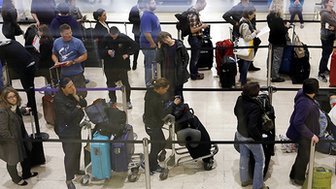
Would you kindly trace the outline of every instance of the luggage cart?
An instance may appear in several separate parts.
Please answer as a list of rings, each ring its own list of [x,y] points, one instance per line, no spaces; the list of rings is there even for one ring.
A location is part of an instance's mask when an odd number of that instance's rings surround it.
[[[173,167],[178,166],[182,164],[193,162],[197,162],[206,158],[212,157],[216,154],[217,154],[219,150],[217,144],[212,145],[210,150],[210,154],[208,155],[193,159],[190,155],[186,147],[175,147],[175,143],[170,142],[176,140],[175,125],[175,118],[173,115],[169,114],[163,119],[165,123],[166,126],[168,126],[169,135],[167,141],[167,145],[170,150],[171,148],[171,153],[166,159],[166,155],[165,151],[160,153],[158,158],[160,162],[163,162],[164,168],[163,172],[159,175],[160,180],[164,180],[168,178],[169,170],[168,166]],[[176,161],[176,155],[180,155],[182,157],[179,157]]]

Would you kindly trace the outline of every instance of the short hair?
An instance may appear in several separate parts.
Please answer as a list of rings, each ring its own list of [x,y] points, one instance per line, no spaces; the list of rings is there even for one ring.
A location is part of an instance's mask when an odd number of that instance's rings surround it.
[[[250,83],[246,83],[243,87],[242,92],[243,94],[248,96],[250,97],[254,97],[258,96],[260,90],[260,86],[258,82],[248,82]]]
[[[110,33],[110,34],[115,35],[120,33],[119,29],[115,26],[113,26],[109,29]]]
[[[313,78],[309,78],[305,80],[304,79],[302,89],[305,94],[317,94],[319,90],[319,83],[317,79]]]
[[[93,18],[97,21],[98,21],[100,16],[102,16],[103,13],[106,12],[104,9],[100,8],[98,9],[97,10],[93,12]]]
[[[61,14],[64,15],[69,14],[70,11],[69,4],[65,2],[60,3],[57,7],[57,11]]]
[[[1,94],[1,98],[0,99],[2,108],[3,107],[8,108],[12,105],[8,103],[7,96],[10,92],[13,92],[16,96],[17,100],[17,104],[16,105],[20,106],[22,101],[22,100],[17,91],[18,90],[16,90],[12,87],[6,87],[2,90]]]
[[[71,81],[72,81],[70,78],[66,77],[62,78],[61,79],[59,85],[61,88],[65,88],[67,84]]]
[[[152,81],[152,83],[154,87],[154,89],[158,89],[162,87],[165,88],[169,86],[170,84],[170,83],[166,78],[162,77],[158,79]]]
[[[67,30],[71,29],[71,26],[67,24],[62,24],[59,28],[60,32],[64,32],[62,31]]]
[[[163,31],[161,31],[158,35],[157,41],[160,42],[162,42],[163,39],[167,37],[168,37],[172,38],[171,34],[167,32]]]
[[[241,15],[245,18],[248,18],[248,16],[254,14],[252,13],[256,12],[256,8],[254,6],[250,5],[248,5],[248,6],[244,8],[243,13],[243,15]]]

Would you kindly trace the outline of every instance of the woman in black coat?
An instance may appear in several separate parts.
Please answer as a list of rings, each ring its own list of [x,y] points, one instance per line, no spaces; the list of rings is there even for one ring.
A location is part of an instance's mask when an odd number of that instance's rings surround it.
[[[5,139],[5,141],[0,142],[0,158],[7,163],[7,170],[13,182],[19,185],[23,186],[29,184],[24,180],[33,177],[39,174],[36,172],[31,173],[30,166],[30,155],[32,146],[30,142],[24,141],[22,140],[28,138],[28,135],[25,129],[21,114],[19,110],[19,107],[21,103],[21,99],[17,91],[10,87],[8,87],[3,90],[1,94],[0,107],[0,138]],[[22,168],[22,177],[18,175],[17,165],[20,161]]]
[[[97,43],[98,47],[98,52],[99,52],[104,49],[103,44],[103,40],[105,37],[105,36],[109,34],[109,28],[107,23],[106,22],[107,17],[106,15],[106,11],[103,9],[100,8],[94,12],[93,13],[93,18],[97,21],[95,27],[93,31],[93,36]]]
[[[13,0],[4,0],[3,2],[1,16],[2,14],[3,22],[2,31],[5,37],[9,39],[15,40],[15,36],[18,36],[23,34],[24,33],[20,27],[17,22],[17,11],[12,1]]]

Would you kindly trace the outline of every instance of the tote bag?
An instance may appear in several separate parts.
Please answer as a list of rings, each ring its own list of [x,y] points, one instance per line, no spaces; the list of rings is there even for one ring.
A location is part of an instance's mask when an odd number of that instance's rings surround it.
[[[239,48],[234,50],[234,54],[238,56],[249,56],[250,52],[251,54],[252,48]],[[253,40],[247,41],[246,42],[243,38],[239,37],[237,42],[236,43],[237,45],[235,46],[240,47],[248,47],[253,46]]]

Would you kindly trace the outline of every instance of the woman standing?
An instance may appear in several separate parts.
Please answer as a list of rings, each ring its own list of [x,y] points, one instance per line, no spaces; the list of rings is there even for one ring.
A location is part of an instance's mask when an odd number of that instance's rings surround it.
[[[107,23],[106,22],[107,17],[106,15],[106,11],[103,9],[100,8],[93,12],[93,18],[97,21],[93,32],[94,34],[94,38],[97,42],[98,48],[98,52],[99,52],[104,48],[103,45],[103,40],[105,36],[109,34],[109,28]]]
[[[3,2],[1,16],[2,14],[3,22],[2,31],[5,37],[9,39],[15,40],[15,36],[18,36],[23,34],[24,33],[22,29],[20,27],[17,22],[17,11],[12,1],[13,0],[4,0]]]
[[[254,40],[254,39],[259,32],[259,30],[255,30],[252,23],[250,22],[255,18],[256,12],[256,10],[254,6],[248,6],[244,9],[243,13],[243,17],[240,19],[239,24],[239,29],[240,37],[242,37],[245,41],[249,41]],[[254,47],[249,49],[250,52],[248,56],[238,56],[239,60],[238,63],[240,75],[240,82],[242,86],[246,84],[247,80],[247,73],[250,65],[253,60],[255,55],[254,51]]]
[[[291,16],[290,17],[290,24],[293,24],[294,19],[296,15],[298,15],[300,22],[300,28],[303,29],[304,27],[303,14],[302,16],[303,6],[304,0],[290,0],[289,11]]]
[[[188,53],[182,41],[171,38],[173,37],[167,32],[160,32],[158,38],[157,62],[161,64],[162,76],[168,79],[171,85],[168,93],[169,97],[180,95],[183,100],[183,84],[188,81],[189,75],[187,68],[189,57]]]
[[[238,98],[234,110],[238,122],[236,136],[239,141],[262,141],[262,109],[259,103],[256,98],[259,94],[260,88],[259,84],[256,82],[251,82],[243,86],[243,90],[242,94]],[[245,187],[245,186],[253,184],[253,189],[267,189],[268,187],[264,185],[263,180],[263,171],[265,164],[265,158],[263,149],[262,144],[250,144],[239,144],[240,152],[240,172],[241,186]],[[253,179],[250,178],[249,173],[249,168],[250,154],[252,153],[255,160],[255,164],[253,173]]]
[[[143,119],[145,126],[146,133],[150,136],[150,140],[155,142],[151,143],[151,147],[149,157],[149,166],[152,175],[155,172],[159,172],[163,171],[163,168],[159,166],[157,161],[159,152],[164,150],[165,145],[165,137],[162,130],[164,123],[162,120],[166,115],[172,112],[172,108],[181,102],[180,98],[175,98],[174,101],[170,107],[166,108],[164,104],[165,104],[163,97],[167,92],[170,86],[169,81],[164,78],[160,78],[157,80],[153,81],[154,88],[149,88],[145,95],[145,108],[144,112]],[[162,141],[161,143],[156,141]]]
[[[31,177],[35,177],[39,174],[36,172],[31,173],[30,166],[30,161],[29,157],[30,151],[32,147],[30,142],[23,141],[23,139],[27,139],[28,137],[27,131],[25,129],[21,114],[19,110],[19,107],[21,103],[21,99],[16,90],[10,87],[8,87],[3,90],[1,94],[0,105],[0,137],[8,140],[0,143],[0,159],[4,160],[7,164],[7,170],[13,182],[21,186],[29,184],[24,180]],[[22,177],[18,176],[17,163],[21,161],[22,171]]]

